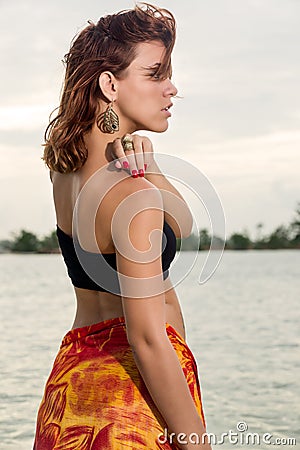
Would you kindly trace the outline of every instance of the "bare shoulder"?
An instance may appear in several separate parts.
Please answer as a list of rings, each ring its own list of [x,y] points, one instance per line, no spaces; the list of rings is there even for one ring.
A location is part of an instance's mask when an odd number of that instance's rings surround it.
[[[145,191],[149,194],[154,193],[152,194],[160,195],[160,191],[158,187],[157,187],[151,182],[143,177],[138,177],[140,178],[135,179],[131,177],[128,177],[124,179],[120,181],[120,182],[116,187],[116,191],[120,191],[120,193],[123,193],[123,196],[136,193],[136,192]]]
[[[149,181],[142,178],[140,179],[127,179],[121,182],[119,189],[114,194],[115,204],[109,206],[113,212],[111,219],[111,228],[114,233],[115,243],[119,240],[126,241],[131,233],[130,242],[135,242],[136,246],[142,251],[142,247],[149,247],[149,236],[152,231],[163,227],[163,216],[164,216],[162,195],[159,189]],[[127,247],[130,249],[130,245]]]
[[[113,187],[108,191],[103,203],[111,212],[115,211],[121,204],[137,208],[139,207],[142,209],[149,207],[155,203],[162,206],[162,198],[160,190],[152,183],[144,178],[139,178],[135,179],[131,177],[127,177],[114,184]]]
[[[136,224],[135,231],[141,226],[135,220],[136,215],[143,216],[143,222],[151,221],[157,210],[161,213],[163,209],[163,203],[161,194],[158,188],[144,178],[134,178],[127,176],[122,177],[120,173],[113,173],[111,174],[106,174],[97,179],[91,179],[81,191],[77,201],[75,210],[78,215],[78,228],[77,233],[79,233],[82,246],[90,251],[94,251],[98,247],[102,253],[110,253],[115,252],[115,243],[113,233],[124,239],[124,230],[127,230],[131,222]],[[97,246],[90,239],[96,234]]]

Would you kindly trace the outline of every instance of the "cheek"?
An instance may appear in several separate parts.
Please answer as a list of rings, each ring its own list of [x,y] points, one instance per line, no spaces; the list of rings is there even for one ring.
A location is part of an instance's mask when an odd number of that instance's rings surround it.
[[[136,89],[129,90],[125,93],[122,93],[122,95],[118,100],[118,106],[121,114],[131,119],[135,120],[139,119],[144,120],[151,117],[153,109],[156,109],[151,105],[155,104],[152,97],[145,95],[145,92],[140,92]]]
[[[147,83],[135,82],[132,81],[121,87],[118,97],[118,107],[121,115],[135,122],[139,122],[145,124],[152,124],[162,119],[159,114],[160,108],[162,103],[160,99],[161,95],[157,85]]]
[[[141,95],[138,91],[134,86],[129,86],[121,92],[118,97],[118,106],[120,110],[121,113],[126,115],[129,112],[137,108],[140,102],[141,96]]]

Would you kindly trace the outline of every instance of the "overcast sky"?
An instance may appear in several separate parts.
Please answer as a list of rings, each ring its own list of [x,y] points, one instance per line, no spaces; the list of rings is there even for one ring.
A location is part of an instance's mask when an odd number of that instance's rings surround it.
[[[299,45],[300,39],[300,2],[295,0],[167,0],[154,4],[171,9],[178,22],[178,38],[173,57],[174,81],[184,99],[176,100],[168,132],[162,135],[151,135],[156,151],[173,155],[189,161],[208,177],[220,196],[225,212],[228,233],[247,229],[254,238],[256,224],[262,221],[268,233],[278,225],[289,223],[300,197],[300,128],[300,91],[299,87],[300,71]],[[10,233],[25,228],[42,236],[54,229],[55,220],[48,174],[41,160],[43,135],[50,113],[58,104],[63,73],[62,58],[68,50],[71,39],[90,19],[96,21],[101,15],[132,7],[133,1],[80,0],[0,0],[1,58],[0,109],[0,206],[1,210],[0,239],[10,237]]]

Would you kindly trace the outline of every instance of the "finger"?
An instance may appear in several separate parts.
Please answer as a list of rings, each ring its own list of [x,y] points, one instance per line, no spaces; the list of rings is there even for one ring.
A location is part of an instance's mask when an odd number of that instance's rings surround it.
[[[135,150],[125,150],[125,154],[127,159],[129,163],[129,168],[131,175],[135,178],[139,177],[138,176],[138,173],[135,158]]]
[[[121,169],[122,167],[122,165],[120,161],[118,160],[116,160],[116,162],[114,164],[117,169]]]
[[[146,171],[148,165],[150,165],[153,157],[153,149],[152,142],[146,137],[145,137],[142,142],[144,158],[144,162],[145,170]]]
[[[138,176],[138,173],[135,156],[135,152],[136,150],[134,145],[133,136],[129,134],[127,134],[123,137],[129,138],[132,143],[131,147],[133,148],[131,150],[129,145],[128,147],[130,148],[126,148],[126,144],[124,142],[123,145],[123,150],[129,163],[129,168],[131,175],[135,178],[139,177]]]
[[[144,170],[145,172],[144,163],[143,143],[143,138],[137,135],[134,135],[133,138],[134,149],[135,155],[136,164],[138,172],[139,177],[144,177]]]
[[[117,138],[113,143],[113,155],[117,160],[119,160],[114,163],[117,168],[129,169],[129,160],[127,159],[127,155],[125,154],[123,146],[120,138]]]

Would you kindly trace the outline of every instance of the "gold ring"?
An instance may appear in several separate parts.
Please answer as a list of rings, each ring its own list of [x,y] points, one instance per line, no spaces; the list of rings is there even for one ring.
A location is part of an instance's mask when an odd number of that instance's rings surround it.
[[[126,151],[133,151],[134,147],[133,146],[133,141],[128,139],[124,140],[123,139],[122,144],[125,152]]]
[[[132,136],[128,135],[125,135],[122,139],[122,143],[123,145],[129,143],[133,144],[133,140]]]
[[[124,151],[133,151],[133,140],[132,136],[128,135],[126,135],[122,138],[121,142],[124,149]]]

